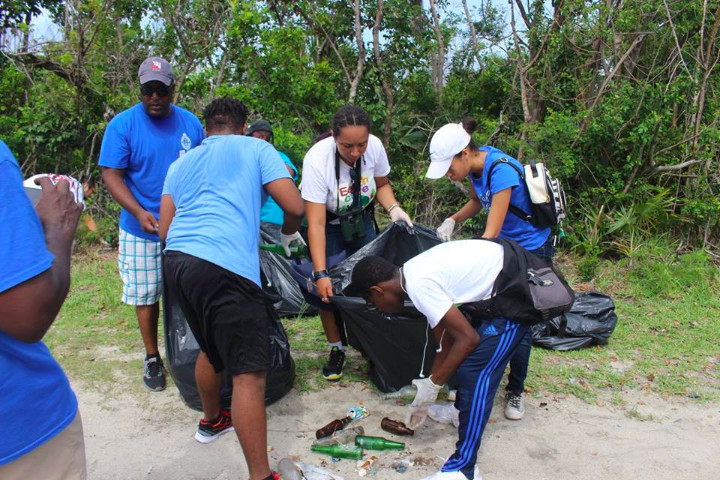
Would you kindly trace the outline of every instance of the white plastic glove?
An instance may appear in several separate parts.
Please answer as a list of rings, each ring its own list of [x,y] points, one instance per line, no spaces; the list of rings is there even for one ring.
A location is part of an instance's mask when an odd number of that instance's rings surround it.
[[[415,429],[424,423],[428,414],[428,407],[436,401],[438,394],[442,387],[434,384],[429,377],[422,379],[416,379],[411,382],[416,386],[417,392],[413,402],[408,408],[406,415],[405,422],[406,426],[411,429]]]
[[[300,245],[307,245],[306,243],[298,231],[290,235],[286,235],[281,232],[281,243],[287,257],[291,257],[291,252],[290,248],[291,244]]]
[[[441,239],[444,243],[450,240],[454,230],[456,224],[455,220],[450,217],[444,220],[440,226],[436,229],[436,233],[439,239]]]
[[[401,208],[398,206],[390,209],[389,215],[393,223],[398,221],[402,221],[406,223],[409,227],[413,227],[413,224],[408,214]]]

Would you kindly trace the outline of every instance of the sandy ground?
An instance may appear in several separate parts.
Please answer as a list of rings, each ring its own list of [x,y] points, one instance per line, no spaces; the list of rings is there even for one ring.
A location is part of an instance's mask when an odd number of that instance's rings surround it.
[[[530,397],[527,402],[527,412],[523,421],[513,422],[503,419],[501,404],[497,402],[483,439],[477,463],[485,480],[514,479],[606,479],[699,480],[720,478],[720,404],[698,405],[689,400],[665,401],[654,396],[631,392],[625,395],[623,407],[601,402],[590,405],[572,397],[558,396]],[[80,400],[90,480],[133,479],[247,479],[247,472],[237,439],[231,431],[210,445],[200,445],[192,438],[200,415],[184,406],[174,386],[161,393],[144,393],[140,396],[121,393],[106,395],[74,385]],[[333,386],[319,392],[301,394],[294,390],[268,409],[268,447],[272,467],[284,456],[326,468],[347,480],[360,478],[355,461],[343,460],[336,463],[309,450],[316,429],[343,414],[351,406],[365,405],[372,415],[360,422],[368,433],[393,438],[379,427],[383,415],[402,420],[405,409],[394,400],[384,400],[361,384]],[[452,453],[457,433],[453,427],[429,421],[411,437],[403,437],[407,442],[406,452],[374,452],[377,458],[366,478],[415,480],[431,474],[442,465],[444,457]],[[391,469],[392,461],[402,455],[416,461],[404,474]]]

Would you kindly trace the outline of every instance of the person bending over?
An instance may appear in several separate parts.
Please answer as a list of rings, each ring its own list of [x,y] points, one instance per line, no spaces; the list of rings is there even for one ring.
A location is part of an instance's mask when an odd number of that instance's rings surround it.
[[[440,389],[455,372],[458,385],[455,406],[459,411],[459,437],[455,450],[440,471],[423,480],[481,480],[475,463],[483,432],[490,415],[494,397],[508,361],[517,349],[529,328],[502,317],[468,319],[455,305],[490,298],[496,278],[502,269],[504,255],[502,246],[486,240],[461,240],[438,245],[412,258],[399,268],[380,257],[370,256],[359,261],[352,272],[352,286],[368,301],[385,313],[399,312],[408,298],[426,318],[441,348],[434,360],[429,377],[413,380],[417,393],[407,412],[406,421],[409,428],[417,428],[426,420],[429,407],[436,399]]]
[[[166,240],[164,265],[169,292],[177,299],[201,350],[197,360],[195,374],[204,413],[194,437],[201,443],[208,443],[233,428],[232,418],[247,463],[251,480],[276,478],[270,471],[266,450],[267,428],[264,401],[266,374],[270,364],[268,303],[260,287],[259,238],[260,210],[266,195],[272,195],[284,213],[282,232],[283,243],[287,246],[303,241],[297,232],[304,212],[303,202],[281,158],[269,142],[242,135],[248,111],[237,99],[221,98],[213,101],[203,110],[208,138],[170,166],[163,190],[159,229],[160,237]],[[233,390],[231,412],[221,410],[221,372],[227,369],[232,377]]]

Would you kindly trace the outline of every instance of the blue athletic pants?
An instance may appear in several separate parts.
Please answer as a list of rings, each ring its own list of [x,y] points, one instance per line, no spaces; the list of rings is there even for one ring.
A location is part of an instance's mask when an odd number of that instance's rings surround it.
[[[459,411],[459,437],[455,452],[443,466],[442,471],[461,471],[468,479],[472,479],[483,432],[491,412],[494,398],[508,362],[529,330],[528,326],[518,324],[504,318],[483,319],[475,329],[481,337],[480,343],[458,368],[456,375],[458,385],[455,406]]]
[[[510,371],[508,377],[508,383],[506,387],[506,391],[516,394],[521,394],[524,390],[524,383],[527,376],[532,343],[532,334],[529,328],[515,354],[510,361]],[[545,260],[552,265],[554,253],[554,236],[550,235],[545,243],[537,249],[530,252]]]

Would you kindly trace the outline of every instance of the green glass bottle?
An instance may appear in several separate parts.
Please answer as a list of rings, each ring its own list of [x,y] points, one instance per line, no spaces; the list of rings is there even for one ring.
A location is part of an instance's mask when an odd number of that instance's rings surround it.
[[[305,245],[299,244],[301,245],[294,245],[290,246],[290,258],[303,258],[308,256],[308,247]],[[264,250],[273,252],[285,257],[285,252],[282,244],[260,244],[260,248]]]
[[[380,437],[358,435],[355,439],[355,445],[364,449],[371,450],[403,450],[405,447],[405,443],[390,440]]]
[[[315,452],[329,455],[333,457],[358,460],[362,459],[363,453],[362,448],[352,445],[312,445],[311,450]]]

